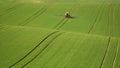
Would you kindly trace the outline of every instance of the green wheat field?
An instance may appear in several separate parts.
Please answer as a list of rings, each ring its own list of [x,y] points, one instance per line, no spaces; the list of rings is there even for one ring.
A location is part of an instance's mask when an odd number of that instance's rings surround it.
[[[120,0],[0,0],[0,68],[120,68]],[[66,12],[70,12],[70,15],[74,18],[65,18],[64,15]]]

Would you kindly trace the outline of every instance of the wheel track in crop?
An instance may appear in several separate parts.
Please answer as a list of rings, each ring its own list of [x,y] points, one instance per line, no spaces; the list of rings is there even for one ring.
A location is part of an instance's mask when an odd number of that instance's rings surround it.
[[[60,22],[53,28],[57,28],[61,23],[62,22],[66,19],[64,18],[60,20]]]
[[[68,19],[66,18],[65,18],[60,21],[61,22],[56,25],[56,29],[58,30],[67,23]]]
[[[35,47],[26,54],[20,59],[8,67],[10,68],[14,66],[23,60],[28,56],[36,49],[46,40],[51,36],[59,32],[60,31],[55,31],[51,33],[44,37]]]
[[[111,37],[108,38],[107,46],[106,50],[101,63],[100,68],[102,68],[103,65],[108,54],[110,46]]]
[[[109,16],[108,20],[109,18],[108,22],[109,34],[107,35],[112,36],[114,32],[114,28],[115,18],[115,13],[116,9],[114,5],[112,4],[110,4],[110,9],[109,14],[108,18]],[[112,17],[111,21],[110,22],[110,17]]]
[[[0,10],[5,11],[10,9],[12,7],[16,6],[18,4],[13,4],[11,5],[12,4],[6,6],[10,6],[6,8],[3,8],[5,7],[0,8]],[[1,12],[2,11],[0,11],[0,12]]]
[[[18,25],[24,26],[29,23],[33,20],[37,18],[39,16],[43,14],[47,9],[44,5],[42,8],[37,11],[32,15],[25,20],[19,24]]]
[[[1,15],[0,13],[0,16],[6,15],[10,13],[16,9],[16,8],[20,6],[18,3],[17,5],[15,5],[5,10],[4,11]]]
[[[104,55],[101,63],[100,68],[102,68],[104,63],[105,63],[106,58],[107,58],[110,47],[111,37],[111,31],[110,26],[111,28],[110,23],[110,12],[109,10],[108,21],[108,38],[107,47]]]
[[[0,25],[0,31],[5,30],[6,30],[4,26],[2,25]]]
[[[45,48],[46,50],[48,46],[56,39],[61,35],[64,33],[60,33],[58,34],[50,40],[44,48],[37,54],[30,60],[21,67],[22,68],[23,68],[33,61],[43,52],[44,52]]]
[[[62,46],[60,46],[59,49],[55,50],[55,53],[52,54],[52,56],[50,56],[48,60],[42,65],[41,64],[41,68],[46,68],[43,66],[45,66],[50,63],[50,61],[54,59],[53,56],[54,58],[59,51],[60,50],[62,50]],[[72,40],[71,36],[69,39],[70,40]],[[65,39],[64,38],[64,40],[65,40]]]
[[[111,9],[112,13],[112,33],[115,33],[114,32],[114,28],[115,18],[115,14],[116,8],[114,4]],[[115,34],[111,34],[113,35]]]
[[[114,58],[112,64],[112,68],[116,67],[115,66],[116,59],[118,54],[119,46],[119,42],[117,38],[116,45],[116,46]],[[112,10],[112,31],[114,34],[114,28],[115,16],[116,7],[113,5],[112,8],[111,12]]]
[[[57,30],[58,30],[64,26],[68,21],[68,20],[72,18],[64,18],[62,19],[61,19],[57,25],[56,24],[54,28]],[[70,13],[72,10],[75,10],[73,9],[74,7],[71,8],[69,8]],[[74,6],[74,5],[73,4],[73,6]]]
[[[4,28],[3,25],[0,24],[0,30]]]
[[[14,5],[13,7],[11,7],[7,9],[1,14],[0,15],[1,16],[5,14],[10,13],[10,11],[11,11],[16,8],[15,7]]]
[[[115,53],[112,65],[112,68],[116,67],[115,66],[115,64],[117,57],[119,49],[119,43],[117,39],[116,46],[116,47],[115,51],[116,49]]]
[[[4,30],[4,31],[10,28],[6,28],[6,25],[0,24],[0,30]]]
[[[58,27],[56,28],[59,29],[68,22],[68,19],[67,19]]]
[[[94,22],[91,26],[88,32],[88,34],[92,31],[96,23],[99,22],[102,16],[103,12],[103,7],[101,5],[100,8],[97,14]],[[103,5],[104,5],[104,4],[103,3]]]

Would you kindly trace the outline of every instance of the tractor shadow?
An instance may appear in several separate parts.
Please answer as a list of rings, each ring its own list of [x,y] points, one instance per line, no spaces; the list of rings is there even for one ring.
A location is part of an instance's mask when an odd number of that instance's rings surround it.
[[[70,16],[68,17],[64,17],[70,19],[75,19],[77,17]]]
[[[54,15],[57,17],[63,17],[69,19],[76,19],[76,17],[72,16],[68,16],[68,17],[61,15]]]

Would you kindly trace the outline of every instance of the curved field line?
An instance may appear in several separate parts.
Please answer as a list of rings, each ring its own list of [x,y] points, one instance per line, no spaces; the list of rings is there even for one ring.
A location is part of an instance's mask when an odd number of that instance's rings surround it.
[[[63,18],[54,28],[58,30],[65,24],[66,24],[69,19],[67,18]],[[69,10],[70,11],[74,10],[73,9],[73,8]],[[73,6],[74,6],[74,5],[73,4]],[[67,20],[66,21],[66,19],[67,19]]]
[[[100,11],[98,11],[97,15],[94,22],[91,27],[89,31],[88,30],[88,35],[90,33],[94,26],[97,21]]]
[[[4,28],[6,28],[4,26],[0,25],[0,31],[5,30]]]
[[[114,32],[114,27],[115,19],[115,15],[116,7],[113,6],[112,9],[112,33],[115,33]],[[113,35],[115,34],[111,34]]]
[[[37,15],[33,18],[28,21],[21,26],[23,26],[29,23],[33,20],[37,18],[39,16],[43,14],[47,9],[45,9],[38,15]]]
[[[16,9],[19,5],[18,3],[17,5],[15,5],[5,10],[4,11],[1,15],[0,13],[0,16],[2,16],[10,13]]]
[[[102,17],[102,16],[104,9],[104,5],[102,9],[101,10],[101,11],[98,21],[99,22]]]
[[[112,66],[112,68],[116,67],[115,66],[116,59],[118,54],[119,47],[119,43],[117,39],[116,45],[116,49],[113,61]]]
[[[110,43],[111,37],[108,38],[107,46],[104,56],[101,63],[100,68],[102,68],[103,65],[108,54],[110,46]]]
[[[41,40],[43,41],[41,41],[31,50],[20,59],[8,67],[10,68],[17,64],[23,60],[32,53],[35,49],[39,47],[40,45],[41,44],[51,36],[60,31],[55,31],[49,34],[45,37]]]
[[[113,61],[112,66],[112,68],[116,67],[115,66],[115,64],[118,52],[119,48],[119,43],[117,39],[116,45],[116,49]],[[112,12],[112,30],[114,34],[114,24],[113,24],[115,20],[115,11],[116,9],[113,5],[112,9],[113,7]]]
[[[36,55],[30,60],[21,67],[22,68],[23,68],[33,61],[43,52],[44,52],[45,48],[46,50],[48,46],[58,37],[62,34],[64,33],[61,33],[57,35],[53,38],[52,37],[52,41],[51,39],[44,48]]]
[[[0,12],[1,13],[3,10],[5,12],[6,11],[12,8],[13,7],[14,7],[19,4],[13,4],[15,5],[10,6],[12,5],[6,5],[10,7],[4,8],[5,7],[0,8],[2,11],[1,11]]]
[[[58,30],[64,25],[67,23],[68,19],[65,19],[64,22],[59,25],[56,29]]]
[[[0,30],[4,28],[3,25],[0,24]]]
[[[61,19],[60,21],[54,28],[58,30],[69,20],[67,19],[66,21],[66,18]],[[70,11],[74,10],[73,9],[73,8],[69,10]],[[73,6],[74,6],[74,5],[73,4]]]
[[[3,26],[1,25],[0,24],[0,29],[1,31],[5,31],[9,29],[5,27],[4,28],[4,24]]]
[[[17,6],[12,6],[14,7],[11,7],[3,11],[3,13],[7,13],[7,12],[12,10]],[[2,15],[4,14],[0,14],[0,16]],[[1,11],[1,13],[2,13],[2,12]]]
[[[108,55],[109,50],[110,46],[111,36],[110,38],[111,33],[110,28],[110,12],[109,10],[108,21],[108,38],[109,36],[108,40],[107,47],[103,58],[101,63],[100,68],[102,68],[105,61]]]
[[[94,22],[90,28],[88,32],[88,34],[91,32],[98,20],[99,22],[102,16],[103,10],[100,9],[103,9],[102,6],[101,6],[97,14]]]
[[[8,29],[7,27],[6,29],[6,25],[4,25],[0,24],[0,30],[4,30],[4,31]]]
[[[23,26],[27,24],[42,14],[47,10],[45,7],[42,7],[41,9],[36,12],[31,16],[29,17],[21,23],[17,25],[22,25]]]
[[[111,32],[112,34],[111,29],[111,27],[113,31],[113,23],[114,23],[112,19],[112,28],[110,23],[111,21],[110,20],[111,12],[110,14],[111,10],[113,12],[111,9],[112,8],[111,5],[113,4],[110,4],[110,9],[109,13],[108,18],[108,35],[111,36]],[[112,14],[113,16],[113,13]]]
[[[64,18],[60,20],[60,22],[53,28],[56,28],[66,19]]]
[[[13,10],[12,8],[10,12],[10,10],[2,13],[1,15],[0,13],[0,16],[6,15],[14,11],[15,8],[13,8]]]

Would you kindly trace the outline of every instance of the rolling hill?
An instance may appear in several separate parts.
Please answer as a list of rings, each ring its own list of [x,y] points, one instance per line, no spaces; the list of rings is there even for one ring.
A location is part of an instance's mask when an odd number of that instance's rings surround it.
[[[0,68],[120,68],[120,29],[120,19],[119,21],[120,15],[120,1],[118,0],[65,0],[0,0],[0,54]],[[73,18],[65,18],[64,15],[66,12],[70,12],[70,13]]]

